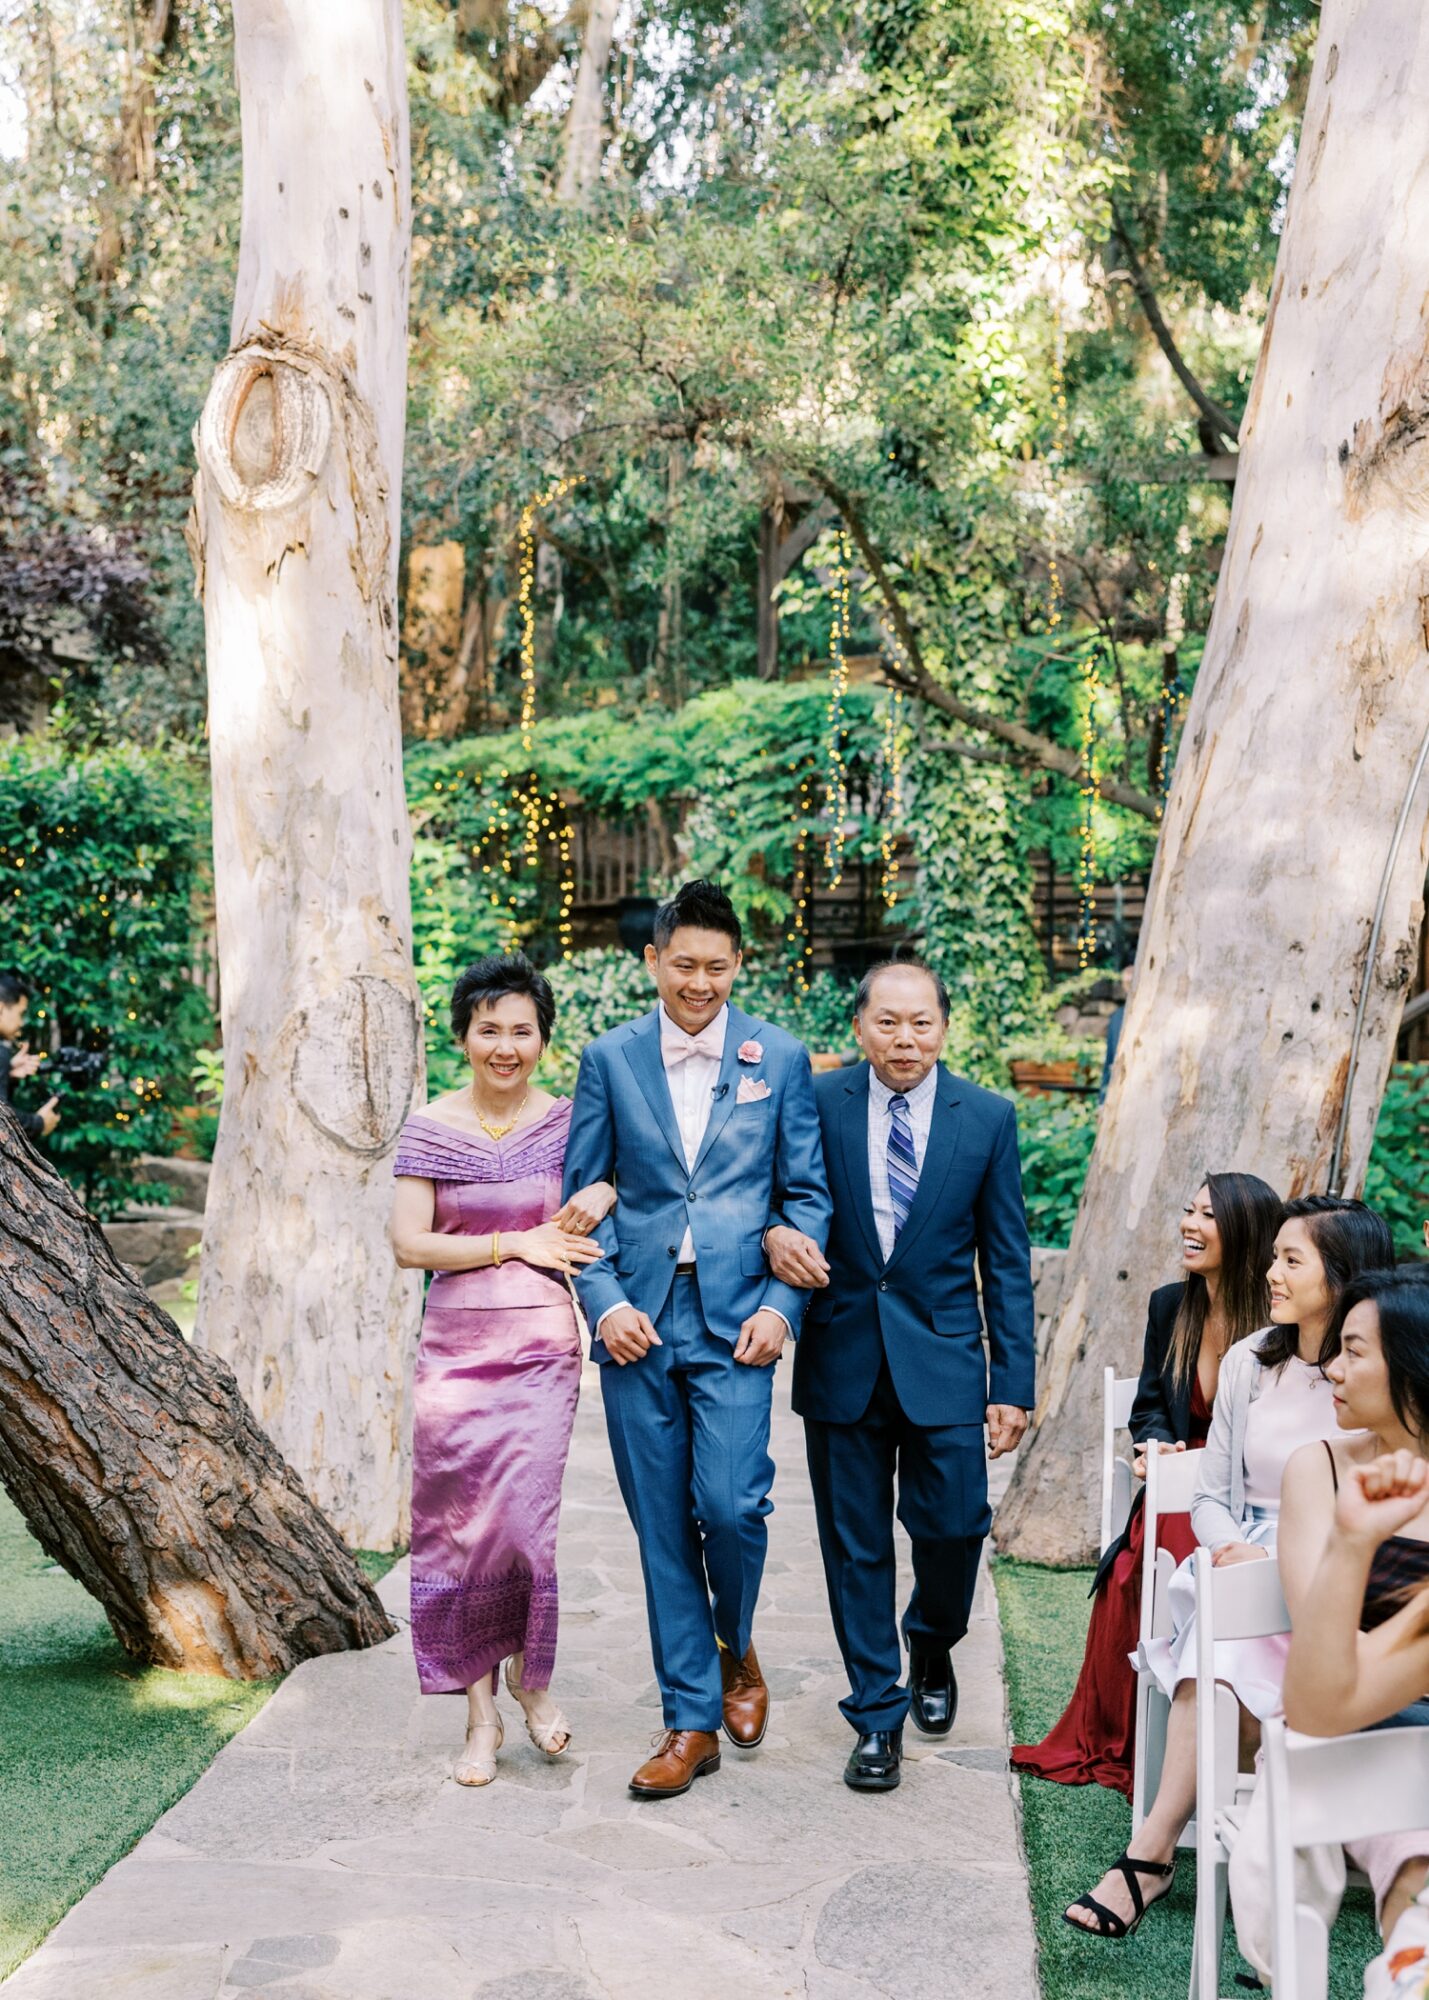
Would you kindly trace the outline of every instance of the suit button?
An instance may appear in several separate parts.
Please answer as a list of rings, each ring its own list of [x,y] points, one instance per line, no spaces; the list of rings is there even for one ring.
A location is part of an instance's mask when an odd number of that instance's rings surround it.
[[[673,1257],[677,1254],[677,1246],[672,1245],[667,1247],[667,1254]]]
[[[887,1288],[887,1284],[886,1281],[880,1281],[878,1289],[882,1292],[886,1292]]]
[[[688,1200],[693,1201],[698,1198],[696,1191],[690,1189],[687,1196]]]

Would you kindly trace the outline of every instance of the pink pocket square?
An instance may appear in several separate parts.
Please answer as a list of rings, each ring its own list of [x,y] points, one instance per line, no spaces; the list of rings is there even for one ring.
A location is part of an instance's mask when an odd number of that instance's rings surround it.
[[[771,1094],[770,1087],[764,1079],[759,1077],[745,1077],[740,1080],[736,1094],[736,1104],[742,1104],[756,1102],[769,1098]]]

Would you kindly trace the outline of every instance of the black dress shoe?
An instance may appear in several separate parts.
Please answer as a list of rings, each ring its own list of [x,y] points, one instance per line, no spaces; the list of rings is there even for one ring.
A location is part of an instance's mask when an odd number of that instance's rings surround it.
[[[919,1731],[930,1736],[945,1736],[952,1728],[958,1710],[958,1689],[949,1651],[926,1653],[910,1649],[910,1703],[912,1718]]]
[[[845,1767],[844,1781],[852,1789],[875,1792],[889,1791],[899,1786],[901,1775],[902,1745],[902,1727],[895,1730],[861,1733]]]

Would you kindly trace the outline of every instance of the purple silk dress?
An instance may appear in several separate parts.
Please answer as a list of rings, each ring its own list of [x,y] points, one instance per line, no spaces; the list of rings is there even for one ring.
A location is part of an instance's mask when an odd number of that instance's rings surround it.
[[[523,1684],[532,1689],[550,1685],[559,1619],[555,1559],[561,1484],[577,1403],[582,1356],[573,1302],[561,1275],[513,1260],[498,1267],[435,1274],[428,1293],[414,1383],[411,1609],[414,1650],[422,1691],[437,1694],[466,1689],[515,1653],[524,1653]],[[467,1135],[420,1114],[408,1119],[399,1142],[394,1173],[435,1183],[434,1231],[464,1235],[523,1230],[548,1220],[559,1207],[571,1102],[561,1098],[542,1118],[500,1142]]]

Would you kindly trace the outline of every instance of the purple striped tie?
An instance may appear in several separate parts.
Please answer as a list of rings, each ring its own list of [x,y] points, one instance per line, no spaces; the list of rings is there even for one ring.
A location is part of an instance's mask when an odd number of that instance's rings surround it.
[[[917,1189],[918,1171],[908,1101],[902,1094],[890,1097],[890,1120],[887,1163],[889,1189],[894,1218],[894,1235],[896,1239],[906,1221]]]

